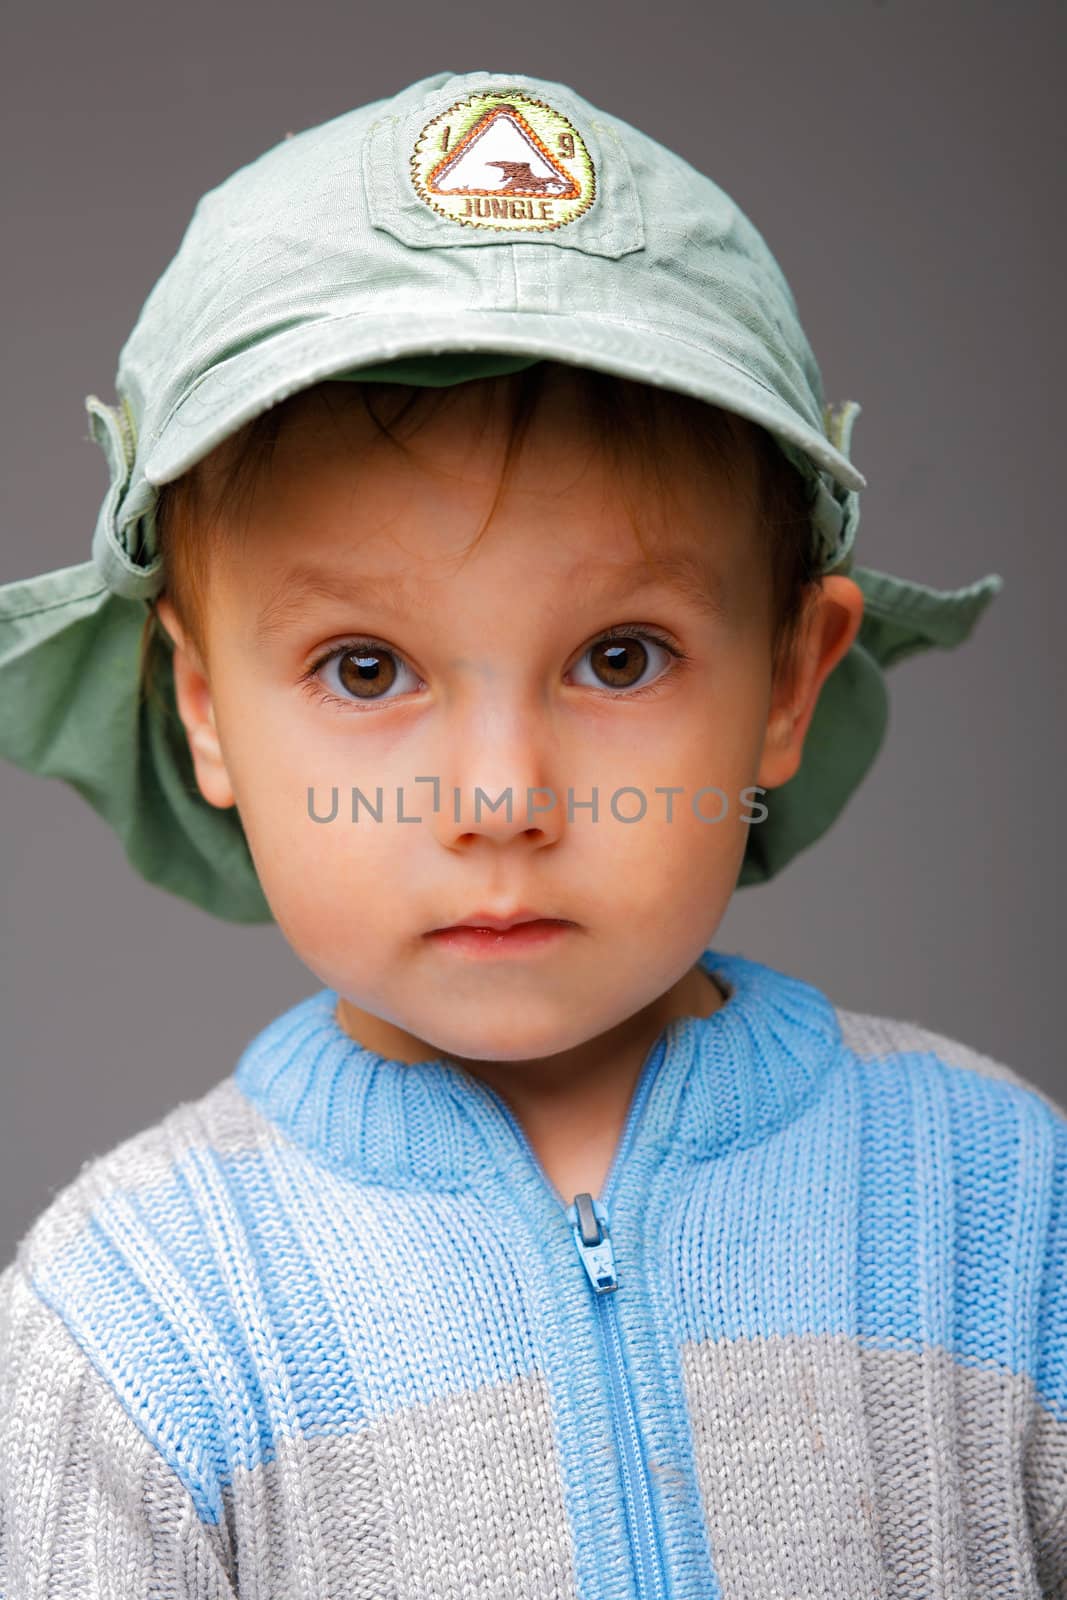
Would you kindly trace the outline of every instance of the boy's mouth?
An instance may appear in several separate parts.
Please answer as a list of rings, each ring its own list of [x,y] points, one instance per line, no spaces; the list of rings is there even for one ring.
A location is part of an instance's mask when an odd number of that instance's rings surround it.
[[[435,942],[465,953],[478,955],[485,954],[517,953],[551,943],[576,924],[565,919],[549,918],[529,910],[519,910],[506,918],[478,912],[461,922],[429,931],[427,936]]]
[[[505,932],[516,926],[536,921],[554,922],[564,920],[547,917],[537,911],[526,908],[520,908],[507,916],[498,916],[488,912],[478,911],[452,925],[430,931],[437,932],[449,932],[456,928],[477,928],[501,932]]]

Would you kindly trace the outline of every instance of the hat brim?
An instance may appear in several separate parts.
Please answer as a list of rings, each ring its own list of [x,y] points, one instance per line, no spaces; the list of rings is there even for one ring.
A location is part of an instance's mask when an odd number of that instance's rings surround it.
[[[380,369],[392,362],[426,361],[426,372],[406,380],[433,384],[432,360],[468,354],[473,358],[470,376],[485,375],[478,358],[509,355],[527,361],[552,360],[670,389],[725,408],[762,426],[797,448],[847,490],[862,490],[867,480],[816,425],[803,421],[804,399],[798,390],[794,407],[716,350],[705,349],[662,331],[602,316],[567,316],[565,324],[552,313],[444,309],[434,312],[417,305],[380,315],[343,316],[314,321],[274,334],[209,369],[179,403],[148,445],[142,468],[146,481],[157,487],[180,476],[244,424],[292,394],[330,377],[387,377]],[[463,371],[451,361],[448,382],[462,381]]]

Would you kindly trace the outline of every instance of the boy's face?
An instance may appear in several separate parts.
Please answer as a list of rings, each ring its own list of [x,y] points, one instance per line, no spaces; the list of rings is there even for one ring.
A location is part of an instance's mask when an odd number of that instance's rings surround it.
[[[395,1056],[511,1060],[544,1058],[604,1034],[684,981],[715,932],[736,884],[755,800],[746,786],[775,787],[793,774],[821,681],[855,636],[863,597],[850,579],[827,579],[811,643],[789,694],[771,682],[771,575],[749,506],[690,445],[667,444],[665,498],[638,472],[622,481],[597,443],[564,368],[553,377],[485,534],[468,552],[498,489],[506,430],[503,407],[486,412],[481,384],[460,389],[398,449],[358,406],[299,408],[251,505],[245,559],[224,544],[211,558],[206,625],[210,677],[203,673],[166,602],[159,609],[177,644],[177,692],[203,794],[215,806],[237,805],[259,877],[278,924],[301,960],[353,1007],[388,1022]],[[479,954],[432,935],[435,929],[521,908],[569,925],[543,944]],[[652,558],[697,581],[689,594],[645,566],[631,516]],[[353,786],[382,814],[351,820]],[[297,566],[318,574],[318,592],[297,587]],[[510,788],[513,813],[489,806]],[[597,645],[610,627],[624,637]]]

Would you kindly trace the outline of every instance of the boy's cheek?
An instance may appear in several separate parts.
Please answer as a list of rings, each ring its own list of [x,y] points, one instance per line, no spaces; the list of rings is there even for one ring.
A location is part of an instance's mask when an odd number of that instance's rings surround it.
[[[384,820],[377,824],[363,815],[358,823],[352,823],[347,790],[336,793],[336,808],[331,806],[331,793],[320,788],[310,798],[305,786],[283,784],[276,789],[251,795],[238,809],[260,881],[272,908],[284,902],[296,918],[328,916],[335,906],[339,916],[357,917],[383,898],[385,884],[406,882],[404,858],[410,859],[410,841]]]

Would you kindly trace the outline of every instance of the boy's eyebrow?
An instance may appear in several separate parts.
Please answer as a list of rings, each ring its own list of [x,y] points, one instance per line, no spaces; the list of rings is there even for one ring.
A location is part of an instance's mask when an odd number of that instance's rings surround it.
[[[622,563],[597,563],[578,568],[572,576],[575,591],[585,602],[595,597],[598,602],[619,600],[644,588],[667,588],[714,620],[724,621],[727,617],[727,587],[721,575],[697,554],[680,554],[673,557],[659,557],[654,560]]]
[[[432,585],[409,577],[374,577],[363,573],[347,578],[340,572],[300,563],[287,570],[276,590],[259,613],[253,631],[254,642],[261,646],[278,635],[296,618],[307,601],[317,599],[381,606],[395,613],[428,608],[436,601]],[[590,563],[577,569],[568,579],[570,605],[578,596],[584,602],[618,600],[645,588],[667,588],[710,618],[721,621],[727,617],[725,585],[720,575],[696,555],[657,558],[654,562]]]
[[[342,572],[298,564],[286,571],[276,590],[259,613],[253,631],[253,639],[259,646],[277,636],[297,617],[305,604],[314,599],[376,605],[399,611],[404,609],[406,595],[411,594],[413,586],[410,580],[399,578],[376,578],[363,574],[346,578]]]

